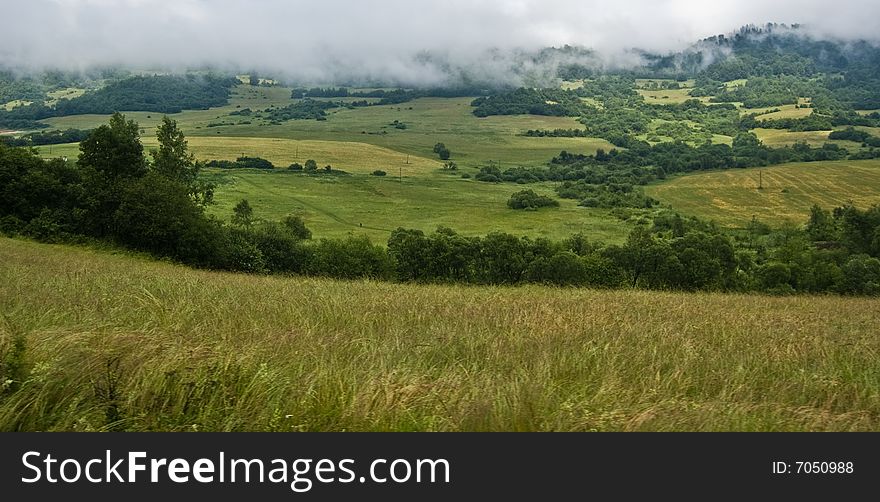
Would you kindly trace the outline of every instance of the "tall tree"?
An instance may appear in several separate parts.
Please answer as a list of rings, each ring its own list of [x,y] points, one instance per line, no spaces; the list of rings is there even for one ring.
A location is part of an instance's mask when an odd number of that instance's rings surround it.
[[[115,112],[107,125],[103,125],[93,130],[86,139],[81,142],[78,163],[83,178],[84,196],[84,211],[81,223],[84,233],[98,237],[116,234],[118,221],[114,220],[113,215],[120,205],[121,195],[128,184],[143,177],[148,171],[147,165],[139,135],[139,128],[135,121],[126,121],[124,115]]]
[[[242,199],[233,209],[232,224],[249,228],[253,225],[253,210],[249,203],[246,199]]]
[[[147,173],[147,165],[139,135],[138,123],[130,120],[126,121],[125,116],[117,112],[112,115],[108,125],[103,125],[95,129],[85,140],[80,143],[80,153],[78,161],[80,166],[93,169],[108,179],[113,180],[121,178],[138,178]]]
[[[176,121],[164,116],[161,123],[157,129],[157,138],[159,142],[159,149],[151,152],[153,159],[152,167],[153,171],[168,179],[185,185],[190,196],[197,204],[204,206],[212,201],[214,185],[200,180],[198,176],[201,168],[200,163],[196,162],[193,154],[188,151],[188,144],[183,133],[179,128]]]

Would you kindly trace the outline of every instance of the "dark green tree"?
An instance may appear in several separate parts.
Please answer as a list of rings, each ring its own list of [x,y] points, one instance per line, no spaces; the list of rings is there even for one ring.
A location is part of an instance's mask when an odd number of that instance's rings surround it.
[[[282,221],[283,225],[298,239],[303,240],[311,239],[312,233],[305,225],[303,220],[300,216],[290,215]]]
[[[80,143],[80,153],[78,163],[81,167],[91,169],[97,172],[106,179],[111,181],[123,178],[138,178],[147,173],[147,163],[144,157],[143,147],[140,141],[138,124],[133,121],[126,121],[125,116],[117,112],[112,115],[108,125],[103,125],[95,129],[85,140]]]
[[[80,152],[78,164],[83,177],[84,196],[81,222],[82,232],[97,237],[105,237],[116,233],[118,220],[114,220],[113,216],[120,204],[120,198],[127,184],[144,176],[148,169],[139,135],[138,125],[133,121],[126,121],[124,116],[115,112],[107,125],[103,125],[93,130],[89,136],[80,143]]]
[[[254,220],[253,210],[249,203],[246,199],[242,199],[234,208],[231,223],[234,225],[249,228],[253,225],[253,218]]]
[[[437,154],[441,160],[447,160],[451,157],[451,153],[444,143],[436,143],[432,151]]]
[[[815,203],[811,208],[810,213],[810,217],[806,227],[807,233],[811,240],[816,241],[832,241],[837,239],[837,234],[834,221],[829,211],[823,209]]]
[[[194,155],[188,151],[188,145],[183,133],[179,128],[176,121],[164,116],[157,130],[157,138],[159,142],[159,148],[150,152],[153,158],[152,170],[162,176],[172,181],[178,182],[187,187],[188,192],[194,201],[201,206],[209,204],[213,198],[214,185],[199,179],[199,174],[201,166],[195,159]]]

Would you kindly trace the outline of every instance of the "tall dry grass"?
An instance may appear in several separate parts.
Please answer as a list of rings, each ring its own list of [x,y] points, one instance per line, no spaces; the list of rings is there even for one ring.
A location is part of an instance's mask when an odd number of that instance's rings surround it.
[[[0,238],[0,430],[510,430],[877,430],[880,426],[880,300],[831,297],[783,297],[559,289],[529,286],[520,288],[433,286],[252,276],[200,271],[119,254]]]

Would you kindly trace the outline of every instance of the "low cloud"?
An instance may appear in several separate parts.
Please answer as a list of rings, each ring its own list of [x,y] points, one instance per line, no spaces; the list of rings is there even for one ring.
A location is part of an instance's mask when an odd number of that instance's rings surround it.
[[[565,61],[607,66],[623,66],[638,61],[631,48],[665,52],[683,49],[701,38],[734,30],[744,24],[773,22],[806,24],[815,36],[875,40],[880,32],[880,4],[874,0],[841,1],[829,6],[828,1],[796,0],[710,3],[693,0],[643,0],[608,2],[580,0],[454,0],[426,1],[382,0],[374,2],[331,0],[315,1],[251,0],[32,0],[4,5],[4,35],[0,51],[1,65],[30,69],[59,68],[74,70],[118,64],[129,67],[182,69],[208,65],[227,69],[259,71],[305,82],[388,81],[418,85],[448,83],[465,73],[489,80],[495,78],[542,79],[548,67],[530,67],[530,54],[544,47],[570,45],[595,49],[595,54],[580,53]]]

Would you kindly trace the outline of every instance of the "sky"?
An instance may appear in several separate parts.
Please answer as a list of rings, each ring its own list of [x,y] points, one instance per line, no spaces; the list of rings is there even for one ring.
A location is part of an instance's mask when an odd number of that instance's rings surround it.
[[[877,39],[880,33],[880,0],[728,0],[724,1],[684,0],[308,0],[0,0],[3,33],[0,37],[0,65],[34,69],[52,67],[75,69],[117,64],[145,68],[184,68],[208,64],[245,70],[252,69],[317,81],[359,75],[369,78],[388,78],[415,83],[440,79],[445,70],[437,59],[491,72],[493,68],[509,66],[508,53],[567,44],[593,48],[611,61],[632,47],[658,52],[679,50],[706,36],[732,32],[744,24],[773,22],[806,24],[811,32],[824,37]],[[425,54],[433,55],[427,64]]]

